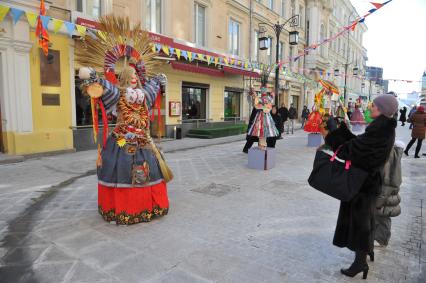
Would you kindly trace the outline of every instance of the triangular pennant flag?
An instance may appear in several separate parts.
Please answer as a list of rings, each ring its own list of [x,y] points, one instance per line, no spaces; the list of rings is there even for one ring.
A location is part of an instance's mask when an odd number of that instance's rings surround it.
[[[181,55],[186,59],[184,60],[188,60],[188,55],[187,51],[183,50],[182,49]]]
[[[0,5],[0,21],[1,23],[4,19],[4,18],[8,13],[10,9],[9,7]]]
[[[162,49],[165,54],[169,56],[170,55],[169,48],[167,45],[163,45]]]
[[[224,57],[223,60],[226,65],[228,65],[228,58]]]
[[[387,1],[382,4],[383,6],[387,4],[393,0],[389,0]]]
[[[156,48],[154,43],[150,43],[152,52],[156,53],[154,52],[156,52]],[[98,30],[98,34],[102,37],[100,33],[99,32]]]
[[[378,10],[374,8],[372,9],[371,9],[368,11],[370,14],[375,12],[376,11]]]
[[[359,23],[363,23],[365,20],[365,18],[363,18],[359,20]]]
[[[216,67],[219,61],[219,57],[215,57],[214,59],[214,63]]]
[[[105,32],[98,30],[97,32],[99,36],[99,38],[100,36],[102,40],[106,41],[106,37]],[[153,51],[155,51],[155,45],[153,45]]]
[[[41,20],[42,22],[43,28],[47,30],[48,29],[48,25],[51,18],[50,16],[46,16],[40,15]]]
[[[369,2],[374,6],[375,6],[376,9],[379,9],[384,5],[380,3]]]
[[[54,33],[57,33],[59,31],[63,24],[63,21],[58,19],[53,18],[52,20],[53,24],[53,29]]]
[[[75,27],[75,24],[70,22],[64,22],[65,25],[67,29],[68,34],[71,36],[73,35]]]
[[[244,68],[247,69],[248,69],[248,62],[245,62],[244,64]]]
[[[156,47],[156,52],[159,53],[161,51],[162,47],[162,45],[158,43],[154,46]]]
[[[86,33],[86,28],[85,26],[77,25],[76,26],[77,31],[81,34],[80,35],[84,37]]]
[[[200,53],[199,53],[197,57],[199,57],[197,58],[204,61],[205,59],[204,60],[204,55]]]
[[[170,56],[173,56],[175,53],[175,49],[173,47],[169,47]]]
[[[11,15],[13,20],[13,24],[16,24],[24,13],[24,11],[19,9],[14,8],[10,8]]]
[[[192,52],[188,51],[187,54],[187,58],[188,56],[189,61],[192,61],[192,54],[193,56]]]
[[[28,20],[29,25],[33,28],[37,27],[36,26],[38,15],[34,13],[30,12],[26,12],[27,22]],[[1,15],[0,17],[0,22],[1,20]]]
[[[207,64],[210,65],[211,61],[210,63],[211,57],[210,55],[206,55]]]
[[[178,59],[179,61],[181,54],[181,50],[180,49],[176,49],[177,60]]]
[[[235,63],[235,59],[231,58],[230,63],[230,65],[234,65]]]

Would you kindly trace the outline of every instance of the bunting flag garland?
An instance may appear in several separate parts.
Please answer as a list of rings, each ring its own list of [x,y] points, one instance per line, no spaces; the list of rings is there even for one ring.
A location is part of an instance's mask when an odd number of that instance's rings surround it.
[[[3,6],[0,5],[0,22],[2,22],[5,17],[8,13],[10,9],[9,7]]]
[[[13,20],[13,24],[16,24],[24,13],[25,12],[19,9],[14,8],[10,8],[10,12]]]
[[[38,17],[38,15],[34,13],[30,12],[26,12],[25,15],[26,13],[27,20],[29,24],[32,28],[35,28],[36,26],[37,21]],[[0,20],[1,22],[1,18]]]
[[[86,34],[86,28],[85,26],[77,25],[76,26],[77,31],[81,34],[80,35],[84,37]]]
[[[58,19],[52,19],[53,26],[53,30],[55,34],[56,33],[60,30],[63,25],[63,21]]]
[[[74,32],[75,28],[75,24],[73,23],[68,22],[64,22],[65,25],[68,33],[70,37],[71,36],[72,36]]]
[[[52,20],[51,27],[56,34],[64,24],[67,32],[71,37],[76,30],[80,35],[85,36],[86,34],[97,33],[101,38],[106,38],[107,34],[102,31],[94,29],[89,29],[83,26],[53,18],[45,15],[44,0],[40,4],[40,16],[34,13],[25,11],[15,8],[11,8],[6,6],[0,5],[0,23],[9,12],[14,24],[25,14],[28,22],[31,27],[36,27],[36,34],[39,39],[39,43],[47,55],[49,38],[47,32],[50,20]],[[186,60],[191,62],[195,60],[206,62],[209,65],[214,63],[214,66],[221,65],[230,66],[250,70],[262,69],[264,64],[261,64],[247,60],[241,60],[237,58],[229,57],[223,55],[213,56],[172,47],[158,43],[152,45],[153,50],[158,53],[162,52],[168,56],[175,56],[179,61],[182,57]],[[335,40],[339,37],[348,32],[354,31],[359,23],[363,23],[368,16],[380,9],[393,0],[388,0],[382,4],[374,2],[369,2],[375,7],[369,10],[366,14],[356,19],[349,25],[342,28],[338,33],[311,45],[306,47],[294,56],[289,56],[285,61],[281,61],[277,64],[272,64],[268,67],[277,68],[286,76],[303,82],[312,83],[315,82],[302,74],[294,73],[290,70],[286,70],[285,65],[291,62],[297,62],[300,58],[309,54],[309,51],[314,50],[323,45]],[[321,76],[325,76],[329,77],[334,72],[321,71]],[[299,67],[298,72],[305,71]],[[352,76],[348,74],[343,74],[340,76]],[[364,77],[356,76],[360,79],[365,79]],[[411,82],[408,80],[398,80],[400,81]]]

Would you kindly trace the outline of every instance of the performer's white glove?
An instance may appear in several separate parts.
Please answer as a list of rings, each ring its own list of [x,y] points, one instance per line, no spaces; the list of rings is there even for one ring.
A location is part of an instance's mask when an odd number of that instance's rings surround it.
[[[90,67],[83,67],[79,69],[79,77],[82,81],[83,79],[82,85],[87,85],[96,82],[98,82],[98,77],[94,68]]]

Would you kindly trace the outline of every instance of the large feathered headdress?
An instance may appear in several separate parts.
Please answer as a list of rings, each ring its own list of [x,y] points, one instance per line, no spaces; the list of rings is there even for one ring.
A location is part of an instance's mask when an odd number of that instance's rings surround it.
[[[147,32],[141,29],[140,24],[131,27],[128,17],[117,17],[113,15],[108,15],[99,18],[100,28],[98,32],[91,32],[86,35],[82,43],[82,47],[77,49],[77,62],[84,66],[89,66],[94,68],[99,72],[103,72],[107,79],[115,83],[116,64],[119,60],[124,58],[125,62],[134,67],[142,83],[145,76],[153,77],[155,68],[159,64],[158,60],[154,60],[155,55]]]

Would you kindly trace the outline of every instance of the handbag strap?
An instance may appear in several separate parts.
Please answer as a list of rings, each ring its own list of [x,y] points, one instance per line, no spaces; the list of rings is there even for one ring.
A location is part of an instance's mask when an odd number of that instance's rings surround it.
[[[342,146],[341,144],[336,151],[335,151],[333,155],[330,159],[331,163],[332,162],[337,158],[337,154],[338,154]],[[351,160],[346,160],[345,163],[345,170],[349,170],[351,166],[352,165]]]

